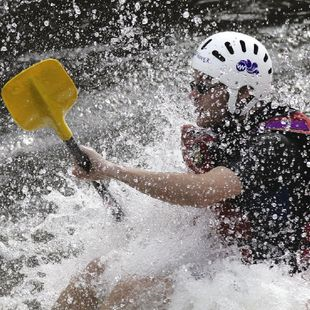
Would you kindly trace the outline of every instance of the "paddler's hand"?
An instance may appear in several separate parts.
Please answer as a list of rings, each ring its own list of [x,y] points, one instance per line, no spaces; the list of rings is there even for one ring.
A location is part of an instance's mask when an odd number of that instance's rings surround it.
[[[99,180],[105,180],[111,177],[110,172],[113,171],[114,164],[108,161],[102,156],[93,149],[88,147],[82,146],[80,146],[81,151],[86,154],[87,154],[91,162],[92,166],[90,172],[88,173],[83,169],[75,163],[75,165],[72,171],[72,174],[77,177],[81,179],[92,180],[92,181]]]

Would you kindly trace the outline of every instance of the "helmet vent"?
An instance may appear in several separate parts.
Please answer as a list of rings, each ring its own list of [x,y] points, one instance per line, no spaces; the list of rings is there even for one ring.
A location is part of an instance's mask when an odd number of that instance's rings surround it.
[[[213,50],[212,54],[222,62],[225,62],[226,59],[216,50]]]
[[[272,68],[270,68],[268,72],[268,74],[271,74],[272,72]]]
[[[213,40],[211,39],[209,39],[201,48],[201,50],[205,49],[208,44]]]
[[[265,54],[263,61],[266,62],[267,62],[268,58],[269,58],[267,54]]]
[[[257,55],[258,53],[258,45],[256,44],[254,44],[254,54]]]
[[[226,42],[225,45],[230,54],[234,54],[234,51],[230,43],[231,42]]]
[[[240,42],[241,48],[243,52],[246,52],[246,46],[244,41],[242,40],[240,40]]]

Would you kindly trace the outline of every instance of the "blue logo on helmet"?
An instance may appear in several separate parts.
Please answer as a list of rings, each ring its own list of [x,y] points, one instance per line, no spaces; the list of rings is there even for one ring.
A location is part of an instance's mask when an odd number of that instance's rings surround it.
[[[258,67],[257,63],[250,61],[252,60],[246,59],[248,60],[242,60],[236,65],[236,69],[241,72],[242,71],[246,71],[250,74],[253,74],[258,75],[259,73]]]

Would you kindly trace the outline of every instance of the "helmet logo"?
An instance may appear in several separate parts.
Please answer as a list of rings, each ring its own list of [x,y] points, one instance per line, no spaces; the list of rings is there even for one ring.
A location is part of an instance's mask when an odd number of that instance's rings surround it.
[[[236,69],[241,72],[243,71],[247,71],[249,74],[253,74],[258,75],[259,73],[258,67],[257,63],[250,61],[252,60],[246,59],[248,60],[242,60],[236,65]]]

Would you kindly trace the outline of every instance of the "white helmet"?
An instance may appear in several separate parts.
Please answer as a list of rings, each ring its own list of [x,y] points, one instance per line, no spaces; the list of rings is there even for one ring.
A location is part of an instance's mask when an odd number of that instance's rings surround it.
[[[251,86],[253,89],[252,93],[255,98],[248,103],[241,112],[241,115],[244,115],[256,104],[257,100],[264,100],[271,90],[272,74],[272,61],[265,47],[258,41],[254,38],[244,34],[236,32],[220,32],[209,37],[201,43],[198,49],[192,59],[192,67],[197,70],[207,75],[212,77],[227,86],[229,93],[228,109],[231,114],[236,113],[236,103],[239,89],[244,86]]]

